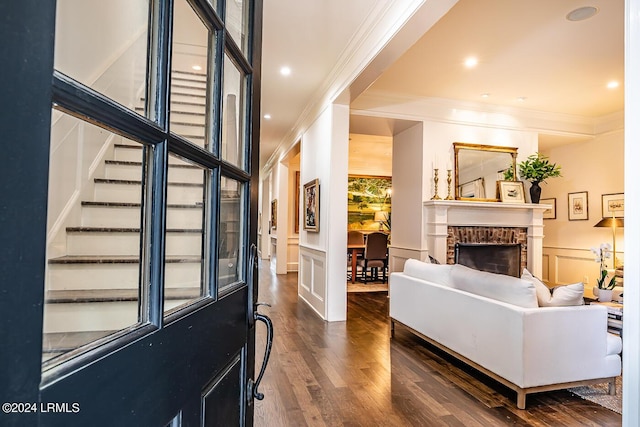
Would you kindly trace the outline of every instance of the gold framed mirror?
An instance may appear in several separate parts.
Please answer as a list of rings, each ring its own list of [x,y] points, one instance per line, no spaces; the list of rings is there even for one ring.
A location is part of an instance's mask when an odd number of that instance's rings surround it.
[[[514,172],[516,169],[517,147],[511,147],[475,144],[457,142],[453,143],[455,168],[455,200],[485,201],[499,201],[497,189],[497,182],[505,179],[504,173],[511,168]],[[511,180],[515,180],[514,176]]]

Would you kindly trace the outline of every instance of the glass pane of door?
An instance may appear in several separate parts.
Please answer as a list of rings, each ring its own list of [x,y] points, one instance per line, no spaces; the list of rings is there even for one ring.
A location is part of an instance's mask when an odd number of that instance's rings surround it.
[[[246,56],[248,55],[248,17],[249,1],[245,0],[227,0],[226,5],[226,9],[225,26],[235,42]]]
[[[210,39],[208,29],[185,0],[179,0],[175,2],[174,15],[174,26],[171,83],[170,130],[174,133],[183,137],[199,147],[209,146],[205,140],[206,134],[207,88],[207,82],[210,75],[208,62],[209,43]]]
[[[200,166],[171,154],[169,160],[167,194],[167,210],[165,280],[164,305],[165,313],[171,313],[206,295],[203,277],[203,223],[205,216],[205,187],[208,171]]]
[[[218,238],[219,260],[219,293],[223,293],[236,283],[242,279],[242,271],[241,267],[243,260],[242,255],[244,252],[244,228],[243,224],[244,206],[244,184],[238,181],[222,176],[221,182],[220,220]]]
[[[245,169],[245,139],[246,103],[245,99],[246,93],[246,76],[230,58],[226,53],[224,59],[222,126],[221,155],[222,159],[235,166]]]
[[[61,112],[54,110],[52,115],[49,188],[47,256],[48,260],[45,293],[43,341],[43,360],[49,360],[116,332],[139,324],[146,319],[139,318],[140,271],[142,146],[136,142]]]
[[[58,0],[56,8],[56,28],[54,68],[110,98],[126,107],[133,109],[143,115],[146,95],[146,80],[149,12],[149,2],[145,0],[85,0],[81,1],[69,0]]]

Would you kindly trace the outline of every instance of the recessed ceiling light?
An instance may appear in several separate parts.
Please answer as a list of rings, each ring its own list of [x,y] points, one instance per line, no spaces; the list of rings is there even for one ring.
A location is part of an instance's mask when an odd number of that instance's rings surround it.
[[[263,118],[267,120],[271,119],[271,115],[270,114],[266,114],[262,117],[265,117]]]
[[[480,96],[483,98],[487,98],[490,97],[490,93],[482,93]]]
[[[291,73],[291,68],[287,66],[283,66],[280,70],[281,75],[285,76],[289,76]]]
[[[471,68],[475,67],[478,63],[478,62],[477,58],[473,57],[468,57],[465,61],[464,63],[467,68]]]
[[[202,67],[199,65],[193,65],[192,68],[193,70],[198,71],[202,70]]]
[[[566,19],[570,21],[582,21],[590,18],[597,14],[599,10],[597,7],[589,6],[584,6],[586,7],[581,7],[574,10],[570,12],[566,15]]]
[[[611,89],[615,89],[615,88],[619,87],[619,83],[616,81],[611,81],[607,84],[607,88]]]

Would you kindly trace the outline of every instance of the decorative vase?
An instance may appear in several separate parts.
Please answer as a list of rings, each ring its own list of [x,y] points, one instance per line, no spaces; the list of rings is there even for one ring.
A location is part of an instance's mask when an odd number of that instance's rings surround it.
[[[531,201],[532,203],[537,204],[539,203],[541,194],[541,187],[540,187],[538,182],[532,182],[530,189],[530,193]]]
[[[612,301],[613,290],[611,289],[598,289],[598,300],[601,302],[608,302]]]

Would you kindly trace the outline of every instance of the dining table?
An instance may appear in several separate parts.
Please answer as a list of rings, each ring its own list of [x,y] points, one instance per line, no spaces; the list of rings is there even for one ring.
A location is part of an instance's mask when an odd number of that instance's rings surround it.
[[[357,271],[357,253],[364,253],[365,248],[365,244],[348,244],[347,249],[351,256],[351,284],[355,283],[356,279]]]

